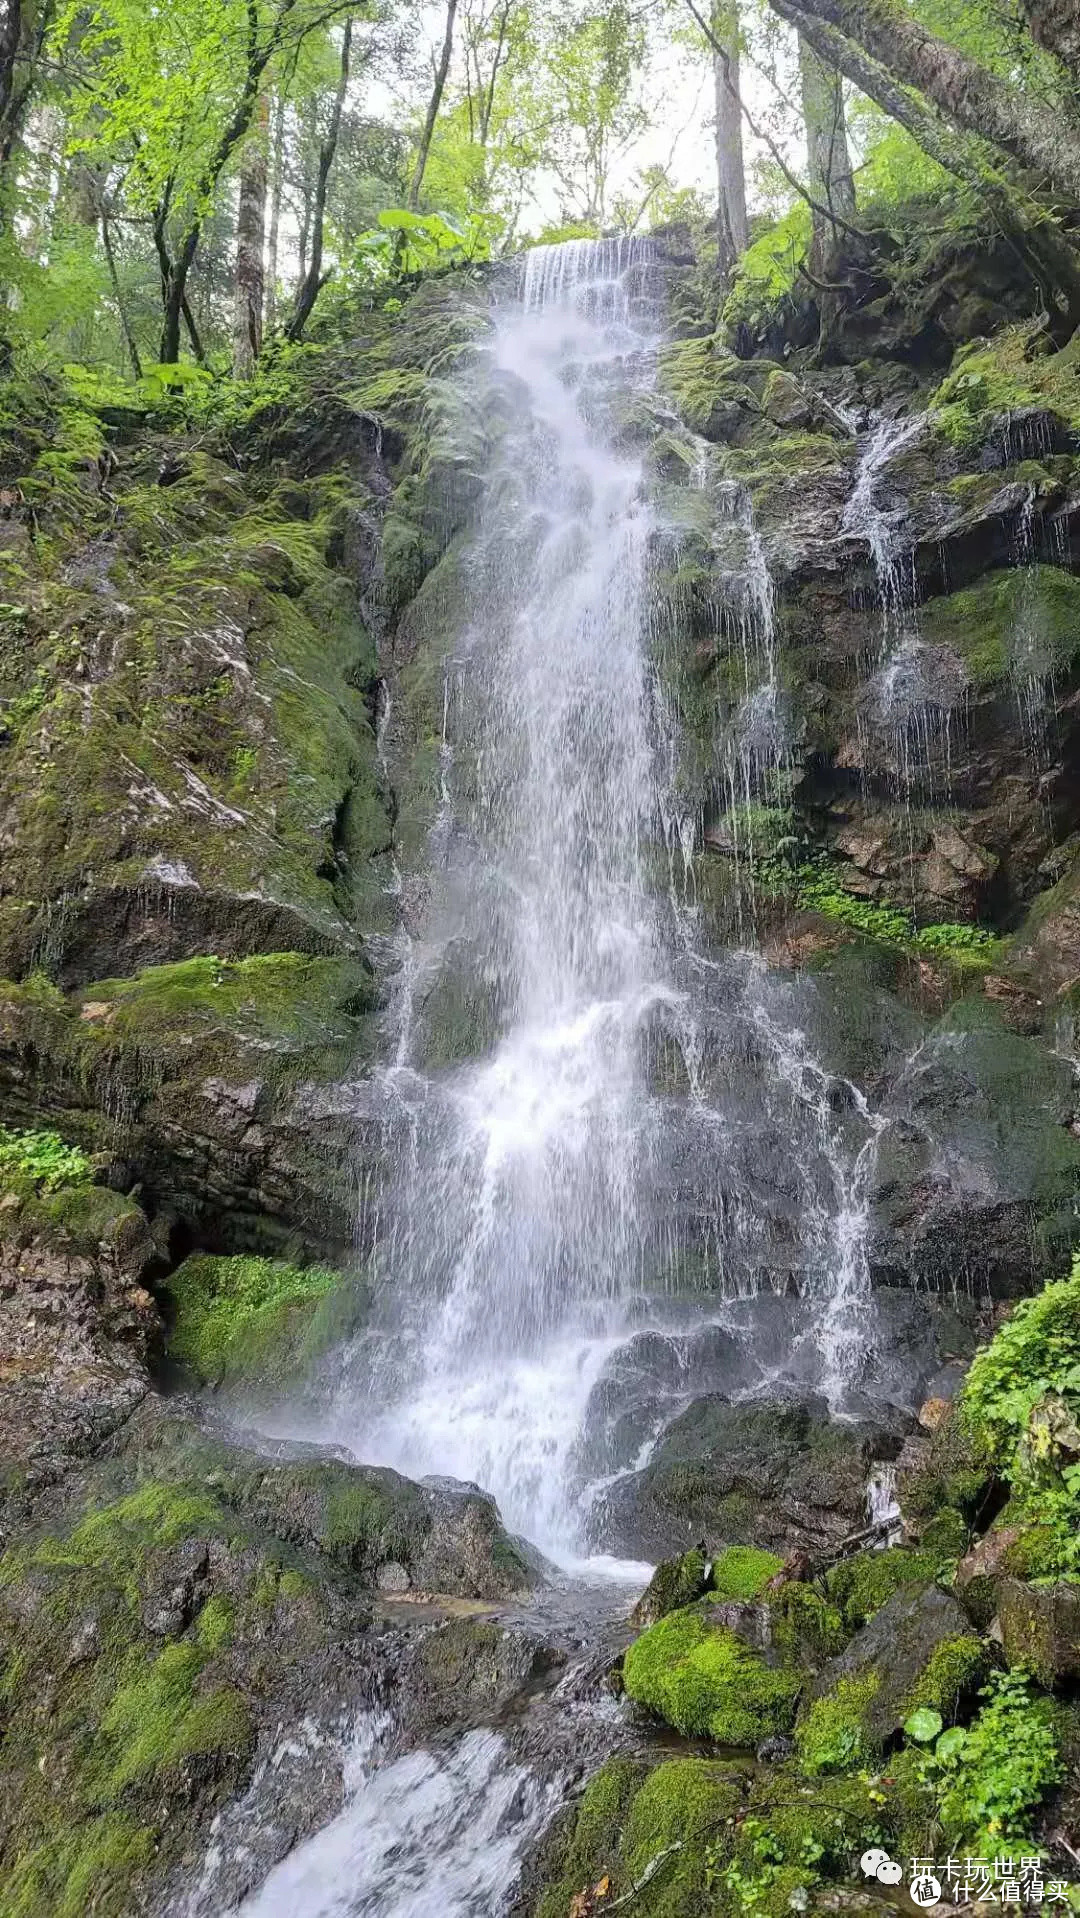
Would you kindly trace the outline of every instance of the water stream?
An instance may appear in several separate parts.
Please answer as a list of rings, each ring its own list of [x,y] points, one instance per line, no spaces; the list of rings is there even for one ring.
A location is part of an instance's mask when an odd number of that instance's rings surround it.
[[[589,1527],[598,1492],[642,1464],[659,1429],[686,1401],[633,1374],[643,1334],[662,1332],[687,1352],[709,1327],[734,1326],[744,1346],[739,1391],[767,1390],[780,1372],[842,1407],[873,1356],[866,1246],[870,1176],[881,1125],[861,1092],[820,1063],[801,982],[773,976],[753,952],[705,953],[692,903],[659,882],[665,843],[691,857],[696,824],[681,817],[671,781],[678,751],[658,668],[651,568],[658,527],[645,467],[614,428],[618,405],[651,388],[662,323],[662,283],[647,242],[603,240],[532,251],[518,294],[499,308],[479,373],[503,420],[461,579],[466,612],[447,669],[438,807],[424,905],[398,943],[380,1086],[394,1168],[379,1208],[373,1322],[339,1357],[327,1402],[303,1430],[418,1478],[432,1473],[478,1483],[496,1497],[505,1522],[574,1576],[610,1580],[611,1604],[624,1607],[648,1569],[611,1562]],[[358,1765],[341,1817],[285,1861],[243,1907],[244,1918],[401,1918],[498,1912],[522,1848],[551,1812],[551,1795],[492,1731],[472,1731],[446,1749]],[[731,589],[741,614],[749,693],[742,747],[716,777],[749,803],[762,767],[778,763],[771,582],[744,496],[719,500],[742,537],[743,566]],[[775,1286],[812,1302],[789,1351],[756,1340],[753,1298]],[[620,1452],[611,1395],[627,1381],[638,1418]],[[468,1036],[447,1058],[444,1027]]]

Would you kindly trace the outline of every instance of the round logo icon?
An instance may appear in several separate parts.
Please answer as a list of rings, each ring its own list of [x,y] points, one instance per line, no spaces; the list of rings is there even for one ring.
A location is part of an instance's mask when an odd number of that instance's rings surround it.
[[[931,1872],[925,1872],[913,1880],[909,1888],[910,1896],[914,1904],[922,1908],[931,1908],[940,1902],[942,1891],[940,1882]]]
[[[879,1865],[876,1874],[878,1881],[887,1885],[895,1885],[901,1882],[903,1875],[903,1868],[901,1864],[886,1858],[885,1862]]]
[[[864,1852],[860,1861],[861,1869],[864,1875],[869,1878],[876,1878],[880,1865],[889,1862],[888,1853],[880,1847],[873,1847]]]

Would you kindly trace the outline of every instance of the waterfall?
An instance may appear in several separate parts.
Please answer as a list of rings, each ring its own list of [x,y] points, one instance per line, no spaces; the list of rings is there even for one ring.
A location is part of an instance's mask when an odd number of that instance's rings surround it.
[[[393,1046],[398,1094],[410,1108],[409,1149],[401,1155],[380,1282],[391,1313],[410,1321],[376,1387],[388,1402],[364,1436],[364,1448],[413,1473],[434,1470],[481,1481],[514,1523],[548,1546],[565,1530],[564,1469],[595,1376],[621,1323],[620,1304],[640,1281],[639,1193],[647,1188],[652,1114],[643,1082],[641,1031],[658,999],[670,996],[649,869],[657,806],[652,678],[646,651],[648,544],[652,527],[639,458],[614,450],[602,422],[611,391],[625,388],[656,336],[647,245],[626,240],[534,249],[526,258],[520,302],[499,316],[486,374],[505,393],[510,422],[494,459],[469,560],[470,618],[455,644],[444,741],[443,806],[433,848],[443,952],[467,950],[467,968],[481,989],[494,1040],[488,1056],[435,1083],[418,1075],[403,1036]],[[415,977],[397,1001],[411,1010],[422,987]]]
[[[592,1447],[590,1424],[614,1359],[642,1328],[722,1322],[728,1302],[772,1286],[826,1301],[790,1340],[804,1348],[795,1377],[840,1405],[871,1350],[865,1241],[876,1123],[860,1093],[820,1065],[811,1028],[812,988],[773,976],[752,952],[703,952],[694,914],[661,879],[665,848],[692,864],[692,832],[673,795],[673,729],[659,674],[653,568],[659,530],[647,470],[619,428],[654,381],[664,288],[646,240],[539,247],[526,257],[518,299],[500,303],[478,378],[500,416],[475,527],[460,561],[464,610],[446,663],[436,811],[421,915],[396,947],[382,1083],[392,1166],[380,1206],[373,1324],[340,1357],[334,1399],[317,1430],[374,1463],[477,1482],[494,1495],[508,1524],[565,1564],[580,1559],[591,1483],[640,1461]],[[771,581],[746,494],[721,480],[713,495],[740,557],[724,587],[729,640],[744,656],[747,691],[733,745],[718,752],[716,782],[749,802],[785,750],[778,732]],[[749,1371],[768,1390],[776,1353]],[[466,1041],[442,1046],[439,1020]]]

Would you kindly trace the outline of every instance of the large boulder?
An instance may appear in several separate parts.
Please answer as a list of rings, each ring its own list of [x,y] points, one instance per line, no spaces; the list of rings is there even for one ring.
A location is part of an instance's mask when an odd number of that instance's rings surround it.
[[[847,1769],[870,1761],[898,1741],[907,1718],[920,1707],[936,1711],[946,1723],[954,1723],[973,1698],[987,1671],[987,1654],[960,1606],[950,1595],[931,1582],[903,1585],[875,1612],[842,1653],[823,1667],[802,1709],[796,1735],[801,1762],[810,1773]]]
[[[597,1545],[625,1556],[669,1557],[701,1542],[709,1553],[729,1544],[750,1544],[783,1553],[799,1545],[815,1551],[834,1543],[864,1523],[868,1474],[872,1460],[895,1455],[901,1443],[897,1428],[832,1418],[822,1400],[765,1399],[736,1402],[713,1396],[698,1399],[662,1433],[645,1469],[619,1479],[595,1504],[589,1521]]]

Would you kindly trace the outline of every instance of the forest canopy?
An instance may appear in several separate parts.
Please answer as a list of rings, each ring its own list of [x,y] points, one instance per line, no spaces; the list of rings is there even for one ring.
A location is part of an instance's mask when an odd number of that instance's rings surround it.
[[[24,0],[9,0],[0,30],[0,349],[39,368],[86,367],[101,381],[139,382],[145,395],[189,389],[202,378],[251,378],[266,350],[310,336],[342,300],[387,301],[404,276],[507,255],[537,240],[688,224],[715,271],[717,312],[737,313],[794,285],[829,288],[831,258],[896,232],[898,207],[932,204],[937,222],[998,233],[1030,276],[1031,308],[1062,338],[1080,322],[1080,13],[1071,0],[438,0],[419,10],[390,0]]]

